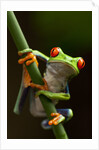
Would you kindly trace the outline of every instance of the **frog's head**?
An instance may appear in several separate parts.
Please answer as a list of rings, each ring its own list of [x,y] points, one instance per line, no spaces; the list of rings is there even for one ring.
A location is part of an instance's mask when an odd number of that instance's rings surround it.
[[[52,48],[52,49],[50,53],[50,57],[48,61],[49,63],[64,64],[59,66],[61,66],[62,67],[63,65],[63,72],[64,72],[68,73],[68,77],[72,76],[71,77],[78,75],[76,74],[79,74],[79,72],[85,65],[85,60],[84,62],[83,58],[79,57],[76,57],[74,58],[68,55],[63,53],[62,49],[59,47],[56,47]],[[62,68],[57,68],[60,69]]]

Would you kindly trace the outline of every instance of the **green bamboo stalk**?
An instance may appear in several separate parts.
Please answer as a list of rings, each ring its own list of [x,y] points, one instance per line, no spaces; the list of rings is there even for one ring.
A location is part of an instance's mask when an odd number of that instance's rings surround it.
[[[29,48],[29,46],[24,36],[22,31],[16,18],[13,12],[14,11],[8,11],[7,14],[7,24],[10,32],[12,36],[18,50],[18,51],[21,50],[28,48]],[[30,64],[32,65],[26,66],[26,67],[29,73],[31,78],[34,83],[43,85],[44,84],[42,80],[42,78],[40,72],[35,63]],[[40,95],[40,99],[46,113],[49,119],[49,120],[53,118],[49,115],[53,112],[57,112],[55,107],[53,103],[52,103],[50,99],[49,99],[43,95]],[[66,132],[62,124],[60,122],[60,124],[56,126],[54,125],[52,125],[52,127],[54,134],[55,135],[57,139],[68,139],[67,133]],[[18,97],[19,95],[20,97],[21,86],[20,89]]]

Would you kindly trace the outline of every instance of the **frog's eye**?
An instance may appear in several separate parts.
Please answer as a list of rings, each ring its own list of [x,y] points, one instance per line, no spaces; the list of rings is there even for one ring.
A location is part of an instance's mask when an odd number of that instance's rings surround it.
[[[85,66],[85,62],[81,57],[78,61],[77,65],[79,69],[81,69]]]
[[[60,50],[60,48],[59,47],[55,47],[51,49],[50,53],[51,57],[54,57],[58,55]]]

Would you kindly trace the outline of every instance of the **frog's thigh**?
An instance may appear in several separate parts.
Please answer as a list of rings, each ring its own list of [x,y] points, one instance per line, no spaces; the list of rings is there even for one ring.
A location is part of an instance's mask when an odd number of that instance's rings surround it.
[[[39,98],[39,97],[36,98],[31,100],[30,105],[30,113],[35,117],[46,117],[46,114],[43,107],[41,102]]]
[[[57,109],[57,112],[63,115],[64,117],[65,115],[65,120],[67,121],[71,119],[73,117],[73,113],[72,109]]]

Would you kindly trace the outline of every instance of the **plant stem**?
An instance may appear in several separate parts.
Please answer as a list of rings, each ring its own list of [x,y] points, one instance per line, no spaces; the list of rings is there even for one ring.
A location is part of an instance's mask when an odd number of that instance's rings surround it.
[[[29,46],[24,36],[17,20],[13,12],[12,11],[8,11],[7,14],[7,21],[9,30],[12,36],[18,50],[22,50],[28,48],[29,48]],[[26,66],[26,67],[29,73],[31,78],[34,83],[43,85],[44,83],[43,84],[42,78],[40,72],[35,63],[30,64],[32,65]],[[50,99],[49,99],[43,95],[40,95],[40,99],[46,113],[49,119],[49,120],[53,118],[49,115],[53,112],[57,112],[55,107],[53,103],[52,103]],[[54,134],[55,135],[57,139],[68,139],[68,137],[62,124],[60,122],[60,124],[56,126],[54,125],[52,125],[52,127]],[[20,95],[20,91],[19,93],[18,97]],[[20,86],[20,90],[21,92],[21,88]]]

